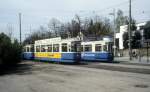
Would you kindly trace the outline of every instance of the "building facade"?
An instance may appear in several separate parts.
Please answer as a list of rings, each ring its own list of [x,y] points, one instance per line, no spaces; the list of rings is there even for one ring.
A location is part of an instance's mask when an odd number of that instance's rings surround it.
[[[123,36],[125,32],[128,32],[128,25],[122,25],[124,26],[120,26],[120,32],[118,33],[116,33],[116,38],[115,36],[116,42],[116,46],[118,50],[123,50],[124,48],[124,42],[123,44],[124,41]],[[137,29],[134,31],[139,31],[142,37],[141,40],[144,40],[144,30],[142,29],[144,25],[145,27],[146,23],[147,22],[142,22],[144,23],[140,23],[136,24]],[[134,32],[132,32],[131,35],[132,37],[134,34]]]

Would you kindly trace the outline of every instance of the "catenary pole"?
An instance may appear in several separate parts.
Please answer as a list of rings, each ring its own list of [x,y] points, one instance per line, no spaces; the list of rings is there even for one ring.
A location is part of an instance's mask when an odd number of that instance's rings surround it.
[[[113,46],[113,52],[115,57],[116,55],[116,39],[115,41],[116,35],[116,16],[115,12],[116,13],[114,8],[112,13],[109,13],[110,16],[111,14],[114,18],[114,19],[113,32],[114,32],[113,35],[114,33],[113,41],[114,45]]]
[[[115,15],[115,9],[113,9],[114,19],[114,56],[116,56],[116,38],[115,40],[116,36],[116,15],[115,17],[116,13]]]
[[[20,36],[20,45],[22,43],[22,39],[21,38],[22,38],[21,27],[21,13],[19,13],[19,26]]]
[[[129,37],[129,60],[132,60],[132,54],[131,41],[131,0],[129,0],[129,33],[128,31]]]

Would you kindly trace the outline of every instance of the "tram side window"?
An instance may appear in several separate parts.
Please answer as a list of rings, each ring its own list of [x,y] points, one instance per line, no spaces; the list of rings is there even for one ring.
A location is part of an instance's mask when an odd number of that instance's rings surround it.
[[[84,51],[87,52],[92,52],[92,45],[85,45],[84,47]]]
[[[30,52],[30,47],[27,47],[27,52]]]
[[[67,52],[67,43],[62,43],[62,52]]]
[[[40,46],[36,46],[36,52],[40,52]]]
[[[103,45],[103,51],[107,51],[107,45]]]
[[[97,52],[102,51],[102,47],[101,44],[96,44],[95,47],[95,51],[99,51]]]
[[[26,52],[26,47],[24,47],[23,50],[23,52]]]
[[[47,47],[48,47],[47,51],[50,52],[52,52],[52,45],[48,45]]]
[[[75,44],[71,44],[71,52],[77,52],[77,45]]]
[[[83,51],[83,45],[81,45],[80,50],[82,53]]]
[[[59,52],[59,44],[53,44],[53,52]]]
[[[30,51],[33,52],[34,52],[34,46],[31,46]]]
[[[71,44],[71,52],[75,52],[75,48],[74,44]]]
[[[68,45],[68,52],[71,52],[71,45]]]
[[[81,52],[81,51],[83,48],[82,49],[81,44],[76,44],[77,52]]]
[[[47,46],[43,45],[41,47],[41,52],[46,52],[46,51],[45,47]]]

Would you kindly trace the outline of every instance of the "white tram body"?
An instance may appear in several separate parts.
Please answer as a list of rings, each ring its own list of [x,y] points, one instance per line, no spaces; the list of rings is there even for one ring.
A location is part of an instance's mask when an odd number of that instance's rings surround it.
[[[65,39],[61,39],[59,36],[58,38],[54,38],[41,40],[35,41],[34,50],[35,48],[34,57],[37,60],[47,61],[62,62],[78,62],[80,59],[80,53],[77,51],[80,45],[80,40],[77,38]]]
[[[87,61],[111,61],[113,60],[112,47],[113,44],[112,40],[106,38],[102,40],[98,41],[87,41],[81,42],[79,38],[74,38],[62,39],[59,37],[55,38],[39,40],[35,41],[35,44],[33,45],[27,45],[23,48],[25,48],[23,55],[25,59],[32,59],[44,61],[64,62],[72,62]],[[34,50],[28,50],[33,48],[34,46]]]
[[[81,58],[82,60],[91,61],[112,61],[113,59],[112,47],[113,43],[112,45],[112,40],[110,40],[106,39],[108,40],[94,41],[82,42],[81,45],[82,50],[81,53]]]
[[[22,55],[23,59],[29,60],[33,60],[34,58],[34,44],[27,44],[29,45],[25,45],[23,48],[23,54]]]

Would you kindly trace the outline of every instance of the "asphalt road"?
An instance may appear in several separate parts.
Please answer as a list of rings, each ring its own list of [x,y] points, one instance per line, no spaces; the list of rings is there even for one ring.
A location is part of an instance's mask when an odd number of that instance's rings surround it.
[[[71,65],[55,64],[49,63],[31,62],[27,61],[17,66],[17,68],[13,68],[6,71],[1,72],[0,75],[0,92],[135,92],[150,92],[150,76],[149,74],[125,72],[119,71],[113,71],[108,69],[93,68],[83,67],[79,65]],[[147,66],[142,68],[142,66],[137,66],[134,68],[143,69],[149,69],[149,67]],[[123,65],[119,67],[125,67],[127,68],[128,66]],[[111,66],[118,67],[118,65],[111,64],[113,65]],[[108,65],[103,64],[107,67]],[[130,68],[133,67],[129,65]]]
[[[92,68],[101,69],[113,71],[127,72],[136,73],[146,74],[150,74],[150,65],[140,64],[126,63],[102,63],[96,62],[92,63],[91,62],[87,63],[79,65],[77,66],[84,67]]]

